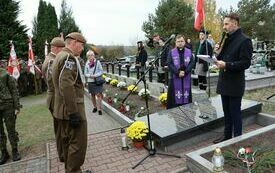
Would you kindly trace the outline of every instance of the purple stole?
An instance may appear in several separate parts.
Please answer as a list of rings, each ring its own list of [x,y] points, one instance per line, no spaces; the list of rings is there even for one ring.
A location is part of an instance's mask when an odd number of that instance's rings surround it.
[[[178,104],[185,104],[189,103],[189,100],[191,88],[191,73],[190,73],[181,78],[179,78],[179,76],[175,74],[173,74],[174,93],[175,99],[175,103]],[[177,48],[173,48],[171,52],[172,58],[173,63],[177,70],[179,70],[180,66],[180,56],[178,51]],[[191,50],[186,48],[184,48],[184,63],[185,67],[187,67],[191,59],[192,55]]]

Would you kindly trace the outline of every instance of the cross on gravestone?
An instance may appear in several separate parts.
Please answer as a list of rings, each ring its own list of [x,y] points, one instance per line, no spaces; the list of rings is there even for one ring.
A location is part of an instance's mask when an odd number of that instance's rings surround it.
[[[183,96],[181,92],[181,91],[178,90],[175,95],[179,100],[182,96]]]

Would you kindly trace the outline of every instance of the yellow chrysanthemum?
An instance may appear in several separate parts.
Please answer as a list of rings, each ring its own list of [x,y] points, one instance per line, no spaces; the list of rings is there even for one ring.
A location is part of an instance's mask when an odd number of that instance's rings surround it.
[[[112,79],[110,82],[111,85],[113,86],[117,86],[118,82],[118,80],[116,79]]]
[[[164,104],[168,103],[167,102],[167,93],[164,93],[159,96],[159,101]]]
[[[136,92],[137,91],[137,87],[133,86],[135,85],[131,85],[127,87],[127,90],[130,91]]]
[[[140,140],[144,139],[147,135],[148,131],[149,133],[147,126],[144,122],[140,121],[136,121],[128,127],[126,131],[127,136],[131,139],[134,140]]]

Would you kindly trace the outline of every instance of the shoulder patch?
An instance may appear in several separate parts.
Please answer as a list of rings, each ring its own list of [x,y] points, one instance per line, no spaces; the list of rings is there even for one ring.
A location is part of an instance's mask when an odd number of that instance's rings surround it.
[[[75,62],[72,60],[67,60],[69,61],[65,61],[65,68],[71,70],[72,70],[75,65]]]

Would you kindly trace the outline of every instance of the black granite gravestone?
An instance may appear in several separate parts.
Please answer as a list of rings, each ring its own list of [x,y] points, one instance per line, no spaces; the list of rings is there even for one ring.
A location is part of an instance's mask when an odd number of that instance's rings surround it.
[[[223,112],[221,103],[220,96],[210,97],[212,98],[208,99],[206,94],[200,93],[193,93],[193,103],[168,110],[161,111],[150,115],[151,126],[151,130],[161,147],[167,146],[189,138],[199,133],[200,134],[223,125]],[[261,105],[259,102],[247,100],[242,100],[242,115],[245,116],[253,114],[254,115],[261,111]],[[137,119],[142,121],[147,122],[146,116],[137,118]]]

